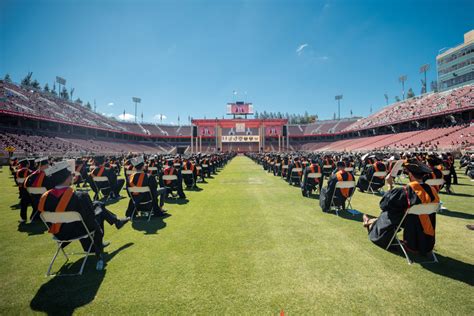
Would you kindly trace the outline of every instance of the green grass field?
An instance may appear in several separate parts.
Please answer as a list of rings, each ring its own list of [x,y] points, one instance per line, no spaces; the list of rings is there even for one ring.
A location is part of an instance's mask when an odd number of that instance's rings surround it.
[[[0,173],[0,305],[0,314],[58,313],[99,314],[278,314],[282,310],[287,314],[441,314],[472,315],[474,308],[474,232],[466,229],[465,225],[473,222],[473,183],[460,174],[460,185],[453,187],[459,196],[440,196],[448,210],[437,216],[437,240],[436,249],[440,263],[428,265],[409,265],[400,254],[385,251],[373,245],[368,239],[360,217],[349,215],[339,217],[321,212],[317,199],[303,198],[299,189],[268,173],[248,158],[238,156],[206,184],[200,184],[201,192],[187,191],[188,203],[165,205],[171,216],[163,219],[154,219],[149,223],[137,221],[119,230],[107,225],[105,238],[112,243],[107,249],[109,261],[104,272],[96,272],[93,256],[81,277],[45,277],[45,272],[55,248],[50,236],[36,224],[18,228],[19,210],[10,207],[17,203],[17,191],[6,167]],[[377,215],[380,197],[356,192],[352,204],[359,211]],[[123,217],[128,198],[108,207],[118,215]],[[72,269],[78,269],[79,257],[73,259]],[[71,246],[69,250],[79,250],[78,245]],[[56,269],[64,261],[60,257]]]

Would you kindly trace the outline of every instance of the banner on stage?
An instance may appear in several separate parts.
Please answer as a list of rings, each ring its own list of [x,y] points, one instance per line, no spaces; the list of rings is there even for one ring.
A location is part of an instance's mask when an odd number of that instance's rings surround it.
[[[222,136],[222,142],[240,142],[238,143],[245,142],[259,142],[259,136],[249,135],[247,136]]]

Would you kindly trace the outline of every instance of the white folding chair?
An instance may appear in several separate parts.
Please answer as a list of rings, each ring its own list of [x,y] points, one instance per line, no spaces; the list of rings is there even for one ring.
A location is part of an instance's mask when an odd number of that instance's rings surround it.
[[[344,171],[345,170],[347,172],[348,172],[352,173],[354,170],[354,168],[352,167],[345,167]]]
[[[108,198],[112,190],[111,191],[111,187],[108,178],[104,176],[94,176],[96,177],[92,177],[92,179],[97,191],[97,194],[99,197],[100,200],[100,196]],[[106,196],[103,191],[106,191],[107,193],[107,189],[109,193]]]
[[[352,191],[349,197],[347,197],[344,206],[345,209],[352,208],[351,201],[352,197],[355,192],[356,181],[338,181],[336,184],[335,189],[331,198],[331,202],[330,207],[331,210],[335,210],[337,216],[338,216],[338,212],[341,207],[340,206],[336,206],[334,202],[334,199],[337,189],[352,189]]]
[[[450,174],[450,170],[442,170],[442,173],[444,177],[449,176]],[[452,193],[455,193],[451,186],[450,188],[449,188]],[[446,186],[446,191],[448,191],[448,189]]]
[[[298,174],[302,172],[302,168],[293,168],[291,172],[290,178],[291,182],[294,182],[295,179],[297,179],[299,184],[301,181],[301,176]]]
[[[176,188],[178,177],[177,175],[163,175],[162,177],[163,183],[166,188],[170,190],[170,192],[174,198],[178,196],[173,193],[173,189],[177,189]],[[168,185],[164,182],[167,181],[171,181],[171,185]]]
[[[134,205],[134,209],[131,216],[131,221],[133,221],[134,216],[136,212],[139,213],[148,213],[148,219],[147,221],[149,222],[154,211],[153,207],[153,203],[152,199],[153,199],[150,189],[148,186],[138,187],[132,187],[128,186],[127,190]],[[133,199],[134,194],[143,194],[147,192],[149,196],[149,200],[142,202],[137,203],[134,198]],[[144,210],[140,207],[145,207],[145,205],[150,205],[150,210]]]
[[[288,172],[288,165],[283,165],[282,168],[281,176],[284,177],[284,171],[287,172]]]
[[[194,180],[193,171],[191,170],[182,170],[181,173],[185,182],[188,187],[193,187],[195,184]]]
[[[332,173],[332,169],[333,169],[332,165],[323,165],[323,175],[330,175]]]
[[[445,182],[444,179],[428,179],[424,182],[427,184],[431,186],[440,186],[444,185]]]
[[[26,189],[30,196],[35,197],[33,196],[37,196],[42,197],[40,196],[48,190],[44,187],[27,187]],[[36,210],[34,214],[30,217],[33,219],[35,218],[38,212],[38,210]]]
[[[373,179],[376,177],[383,177],[383,178],[385,182],[385,178],[387,174],[387,172],[385,171],[377,171],[379,172],[374,172],[369,182],[368,189],[372,194],[375,194],[375,192],[372,188]]]
[[[69,276],[82,275],[88,257],[91,253],[92,248],[94,244],[94,235],[95,231],[90,231],[85,224],[82,217],[79,212],[41,212],[40,217],[45,225],[49,229],[48,223],[56,224],[59,223],[63,224],[77,222],[81,222],[86,232],[86,234],[69,239],[65,240],[58,239],[57,237],[53,236],[53,240],[57,243],[57,249],[52,259],[46,274],[46,276],[50,276],[52,267],[60,251],[62,252],[66,259],[66,264],[69,260],[69,257],[61,246],[65,243],[69,243],[74,241],[78,241],[86,238],[90,239],[90,246],[86,252],[70,253],[69,255],[79,255],[84,254],[85,256],[81,266],[79,272],[75,274],[60,274],[57,276]]]
[[[180,168],[181,167],[181,163],[175,163],[173,164],[174,168]]]
[[[308,173],[307,176],[308,179],[319,179],[319,181],[322,181],[322,173],[318,173],[316,172],[314,173]],[[316,187],[315,191],[319,192],[319,184],[317,184]]]
[[[408,264],[412,264],[413,262],[408,255],[403,245],[397,236],[398,232],[406,218],[408,214],[417,215],[429,215],[438,212],[440,207],[440,203],[429,203],[425,204],[418,204],[414,205],[407,210],[404,215],[386,248],[387,251],[391,246],[400,246],[408,262]],[[425,262],[419,262],[422,263],[437,263],[438,260],[433,250],[432,253],[433,261]]]
[[[26,178],[16,178],[16,182],[18,186],[22,186],[24,183]]]

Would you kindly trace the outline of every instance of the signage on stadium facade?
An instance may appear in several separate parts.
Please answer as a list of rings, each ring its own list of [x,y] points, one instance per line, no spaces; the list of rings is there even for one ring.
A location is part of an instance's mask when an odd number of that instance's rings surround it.
[[[259,142],[259,136],[250,135],[246,135],[244,136],[222,136],[222,142],[232,142],[236,143],[239,142]]]
[[[9,152],[13,152],[17,149],[16,148],[12,146],[9,146],[5,148],[5,151]]]

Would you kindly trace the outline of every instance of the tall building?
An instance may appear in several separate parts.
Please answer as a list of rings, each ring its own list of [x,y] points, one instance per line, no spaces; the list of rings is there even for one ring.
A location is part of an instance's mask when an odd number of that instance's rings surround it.
[[[464,43],[445,51],[437,56],[438,87],[441,91],[465,85],[465,84],[474,83],[474,29],[464,34]]]

